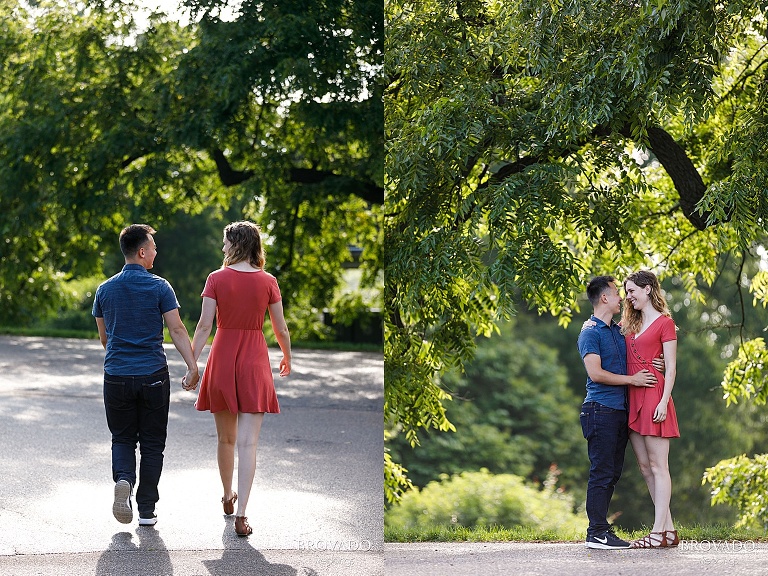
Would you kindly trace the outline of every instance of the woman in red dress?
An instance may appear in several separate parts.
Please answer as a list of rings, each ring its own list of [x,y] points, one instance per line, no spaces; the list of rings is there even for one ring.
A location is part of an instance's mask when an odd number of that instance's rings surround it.
[[[256,466],[256,450],[264,413],[278,413],[279,409],[263,327],[265,312],[269,311],[272,327],[283,355],[279,364],[280,376],[287,376],[291,370],[291,353],[290,336],[284,317],[280,291],[276,279],[264,270],[265,258],[258,226],[252,222],[242,221],[228,224],[224,230],[223,247],[224,259],[222,268],[209,274],[203,293],[202,311],[192,342],[195,359],[199,358],[210,334],[214,317],[217,321],[217,329],[208,358],[196,404],[197,410],[213,412],[218,436],[217,460],[224,493],[222,502],[225,514],[233,514],[236,501],[235,532],[242,537],[252,533],[245,514]],[[238,494],[232,490],[235,445],[238,453]]]
[[[622,317],[622,332],[625,336],[627,352],[627,370],[630,375],[642,369],[650,370],[657,378],[656,386],[648,388],[629,386],[629,436],[642,474],[648,487],[655,509],[653,528],[648,535],[632,543],[632,548],[653,548],[675,546],[680,542],[670,514],[671,482],[668,463],[669,439],[680,436],[674,405],[671,395],[675,380],[677,343],[675,326],[655,275],[647,271],[640,271],[629,276],[624,283],[626,299]],[[662,353],[664,357],[665,369],[663,375],[650,361]]]

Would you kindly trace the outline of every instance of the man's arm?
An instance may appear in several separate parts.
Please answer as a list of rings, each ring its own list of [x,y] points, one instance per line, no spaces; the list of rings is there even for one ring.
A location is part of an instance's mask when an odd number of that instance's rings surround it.
[[[178,307],[163,314],[165,322],[168,327],[170,335],[174,345],[182,356],[187,365],[187,372],[183,380],[183,385],[185,390],[195,390],[199,379],[199,373],[187,330],[180,318]]]
[[[107,341],[107,337],[104,318],[102,317],[95,317],[96,322],[99,334],[99,338],[101,342],[104,349],[106,349]]]
[[[631,385],[641,387],[653,387],[656,381],[656,377],[648,370],[642,370],[633,375],[621,375],[606,371],[602,368],[600,355],[593,353],[589,353],[584,356],[584,362],[587,373],[592,381],[607,385]]]

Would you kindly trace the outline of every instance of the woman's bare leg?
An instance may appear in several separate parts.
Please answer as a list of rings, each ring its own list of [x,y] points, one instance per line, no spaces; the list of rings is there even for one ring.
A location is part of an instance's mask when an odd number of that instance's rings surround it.
[[[238,419],[236,414],[233,414],[227,410],[214,413],[218,439],[217,452],[217,459],[220,476],[224,491],[224,499],[229,500],[233,497],[232,487],[234,468],[234,451],[238,434]]]
[[[237,516],[244,516],[255,474],[256,462],[256,455],[260,430],[263,421],[264,413],[239,413],[237,420],[238,479],[238,489]]]
[[[644,438],[654,480],[654,490],[652,494],[655,507],[655,514],[653,531],[658,532],[675,530],[671,517],[670,506],[672,486],[668,463],[669,445],[669,439],[655,436],[648,436]]]
[[[645,437],[634,431],[630,431],[629,436],[631,445],[632,445],[640,471],[645,481],[652,499],[654,498],[654,477],[651,469],[649,457],[645,442]]]

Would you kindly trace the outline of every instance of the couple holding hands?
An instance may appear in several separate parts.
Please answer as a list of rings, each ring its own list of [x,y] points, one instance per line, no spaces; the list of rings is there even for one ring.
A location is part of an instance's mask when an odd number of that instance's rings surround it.
[[[197,410],[213,412],[218,436],[217,461],[224,494],[221,501],[225,515],[236,513],[234,525],[237,536],[252,534],[245,512],[255,473],[257,444],[264,413],[278,413],[279,409],[263,327],[266,311],[270,316],[272,327],[283,355],[278,366],[280,377],[291,373],[291,345],[277,280],[264,270],[265,257],[258,225],[242,220],[225,226],[223,240],[223,267],[209,274],[202,295],[202,309],[192,342],[179,314],[179,304],[169,282],[150,272],[158,251],[152,226],[136,223],[123,229],[118,240],[125,259],[123,270],[98,286],[92,311],[106,355],[104,365],[104,399],[107,421],[112,437],[112,476],[115,483],[113,514],[120,523],[130,523],[133,518],[132,496],[137,480],[136,444],[141,454],[136,497],[140,525],[151,526],[157,522],[155,510],[166,442],[170,397],[170,380],[163,342],[163,324],[167,325],[172,341],[188,367],[181,384],[186,391],[195,390],[200,379],[197,363],[216,318],[217,328],[195,405]],[[232,488],[236,446],[238,454],[238,494]]]

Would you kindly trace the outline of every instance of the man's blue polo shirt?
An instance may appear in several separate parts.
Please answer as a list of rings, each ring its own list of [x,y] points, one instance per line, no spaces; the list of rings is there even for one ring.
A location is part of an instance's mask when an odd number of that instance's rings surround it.
[[[593,353],[599,355],[601,360],[601,367],[608,372],[623,375],[627,374],[626,349],[625,340],[617,323],[611,321],[610,327],[594,315],[590,318],[597,324],[583,330],[578,337],[578,347],[582,359],[588,354]],[[592,381],[587,375],[587,382],[586,386],[587,394],[584,402],[597,402],[605,406],[620,410],[627,410],[627,391],[626,386],[608,385]]]
[[[163,314],[180,307],[171,285],[164,279],[151,273],[139,264],[126,264],[121,272],[105,281],[97,289],[92,312],[93,317],[104,317],[107,336],[107,342],[104,368],[106,373],[115,376],[137,376],[148,375],[167,367],[167,360],[163,346]]]

